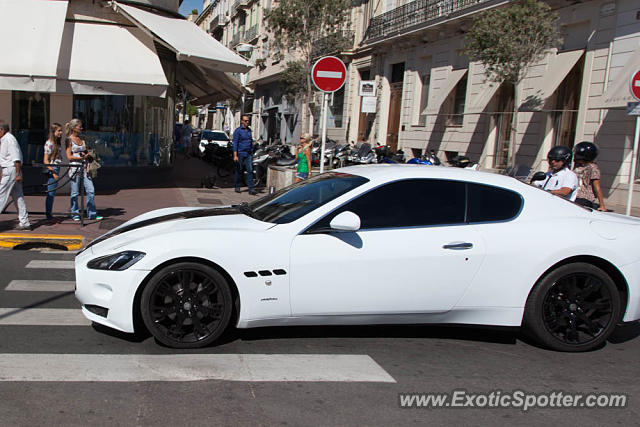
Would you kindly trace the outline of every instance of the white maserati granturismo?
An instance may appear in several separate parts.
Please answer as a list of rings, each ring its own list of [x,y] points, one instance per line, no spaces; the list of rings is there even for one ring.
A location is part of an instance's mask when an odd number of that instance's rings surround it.
[[[618,323],[640,319],[640,219],[585,209],[549,193],[506,176],[452,168],[411,165],[374,165],[349,167],[318,175],[247,204],[212,208],[172,208],[153,211],[134,218],[90,243],[76,258],[76,296],[89,320],[127,333],[144,327],[161,343],[174,348],[194,348],[211,344],[229,327],[245,328],[276,325],[414,324],[423,323],[491,325],[521,327],[543,346],[560,351],[587,351],[601,346]]]

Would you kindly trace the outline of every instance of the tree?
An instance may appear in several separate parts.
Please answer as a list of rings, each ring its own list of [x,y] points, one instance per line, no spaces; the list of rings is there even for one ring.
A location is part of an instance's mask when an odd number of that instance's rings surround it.
[[[305,132],[307,128],[310,114],[309,105],[313,95],[313,88],[310,74],[314,59],[313,54],[314,42],[322,38],[339,33],[348,21],[348,15],[351,5],[351,0],[280,0],[277,6],[266,15],[270,33],[278,36],[272,39],[276,47],[280,49],[280,58],[286,52],[293,53],[299,59],[287,62],[283,77],[283,81],[285,85],[285,94],[290,101],[299,95],[303,95],[302,128]]]
[[[484,64],[489,79],[497,83],[508,82],[514,85],[514,107],[511,126],[511,136],[508,149],[508,164],[515,167],[515,139],[517,134],[518,116],[517,112],[520,104],[520,84],[525,76],[528,67],[541,59],[549,49],[557,46],[560,38],[556,24],[557,16],[545,2],[533,0],[522,0],[507,7],[488,10],[475,17],[471,30],[466,35],[466,53],[472,61],[479,61]]]

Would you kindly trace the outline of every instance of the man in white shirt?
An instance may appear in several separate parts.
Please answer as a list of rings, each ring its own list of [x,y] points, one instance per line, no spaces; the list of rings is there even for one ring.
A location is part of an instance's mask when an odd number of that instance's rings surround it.
[[[30,224],[22,189],[22,172],[21,168],[23,159],[18,142],[14,136],[10,133],[8,124],[4,121],[0,121],[0,169],[1,173],[0,182],[0,212],[5,210],[10,194],[18,211],[19,227],[18,225],[17,230],[31,230]]]
[[[572,157],[572,151],[568,147],[562,146],[555,146],[548,153],[548,158],[550,169],[545,180],[536,182],[535,185],[554,194],[565,198],[571,201],[575,201],[577,195],[578,179],[575,173],[569,169]]]

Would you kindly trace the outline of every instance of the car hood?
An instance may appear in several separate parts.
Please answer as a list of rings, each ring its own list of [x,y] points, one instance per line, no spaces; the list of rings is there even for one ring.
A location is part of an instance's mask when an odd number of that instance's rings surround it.
[[[198,208],[186,207],[168,208],[151,211],[136,217],[130,220],[92,241],[85,249],[121,235],[122,240],[137,239],[148,233],[156,234],[168,231],[172,232],[197,228],[208,229],[222,229],[265,230],[273,226],[273,224],[259,221],[242,213],[236,205],[211,208]],[[117,242],[112,242],[117,246]]]

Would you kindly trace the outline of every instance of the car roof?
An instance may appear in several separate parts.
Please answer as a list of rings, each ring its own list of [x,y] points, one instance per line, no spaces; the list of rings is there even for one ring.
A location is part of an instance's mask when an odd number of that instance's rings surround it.
[[[359,175],[372,180],[381,180],[415,178],[447,179],[456,180],[469,181],[498,186],[520,190],[527,185],[509,176],[492,173],[460,168],[450,167],[421,165],[417,164],[374,164],[372,165],[364,165],[344,167],[339,170],[341,172],[350,173],[355,175]]]

